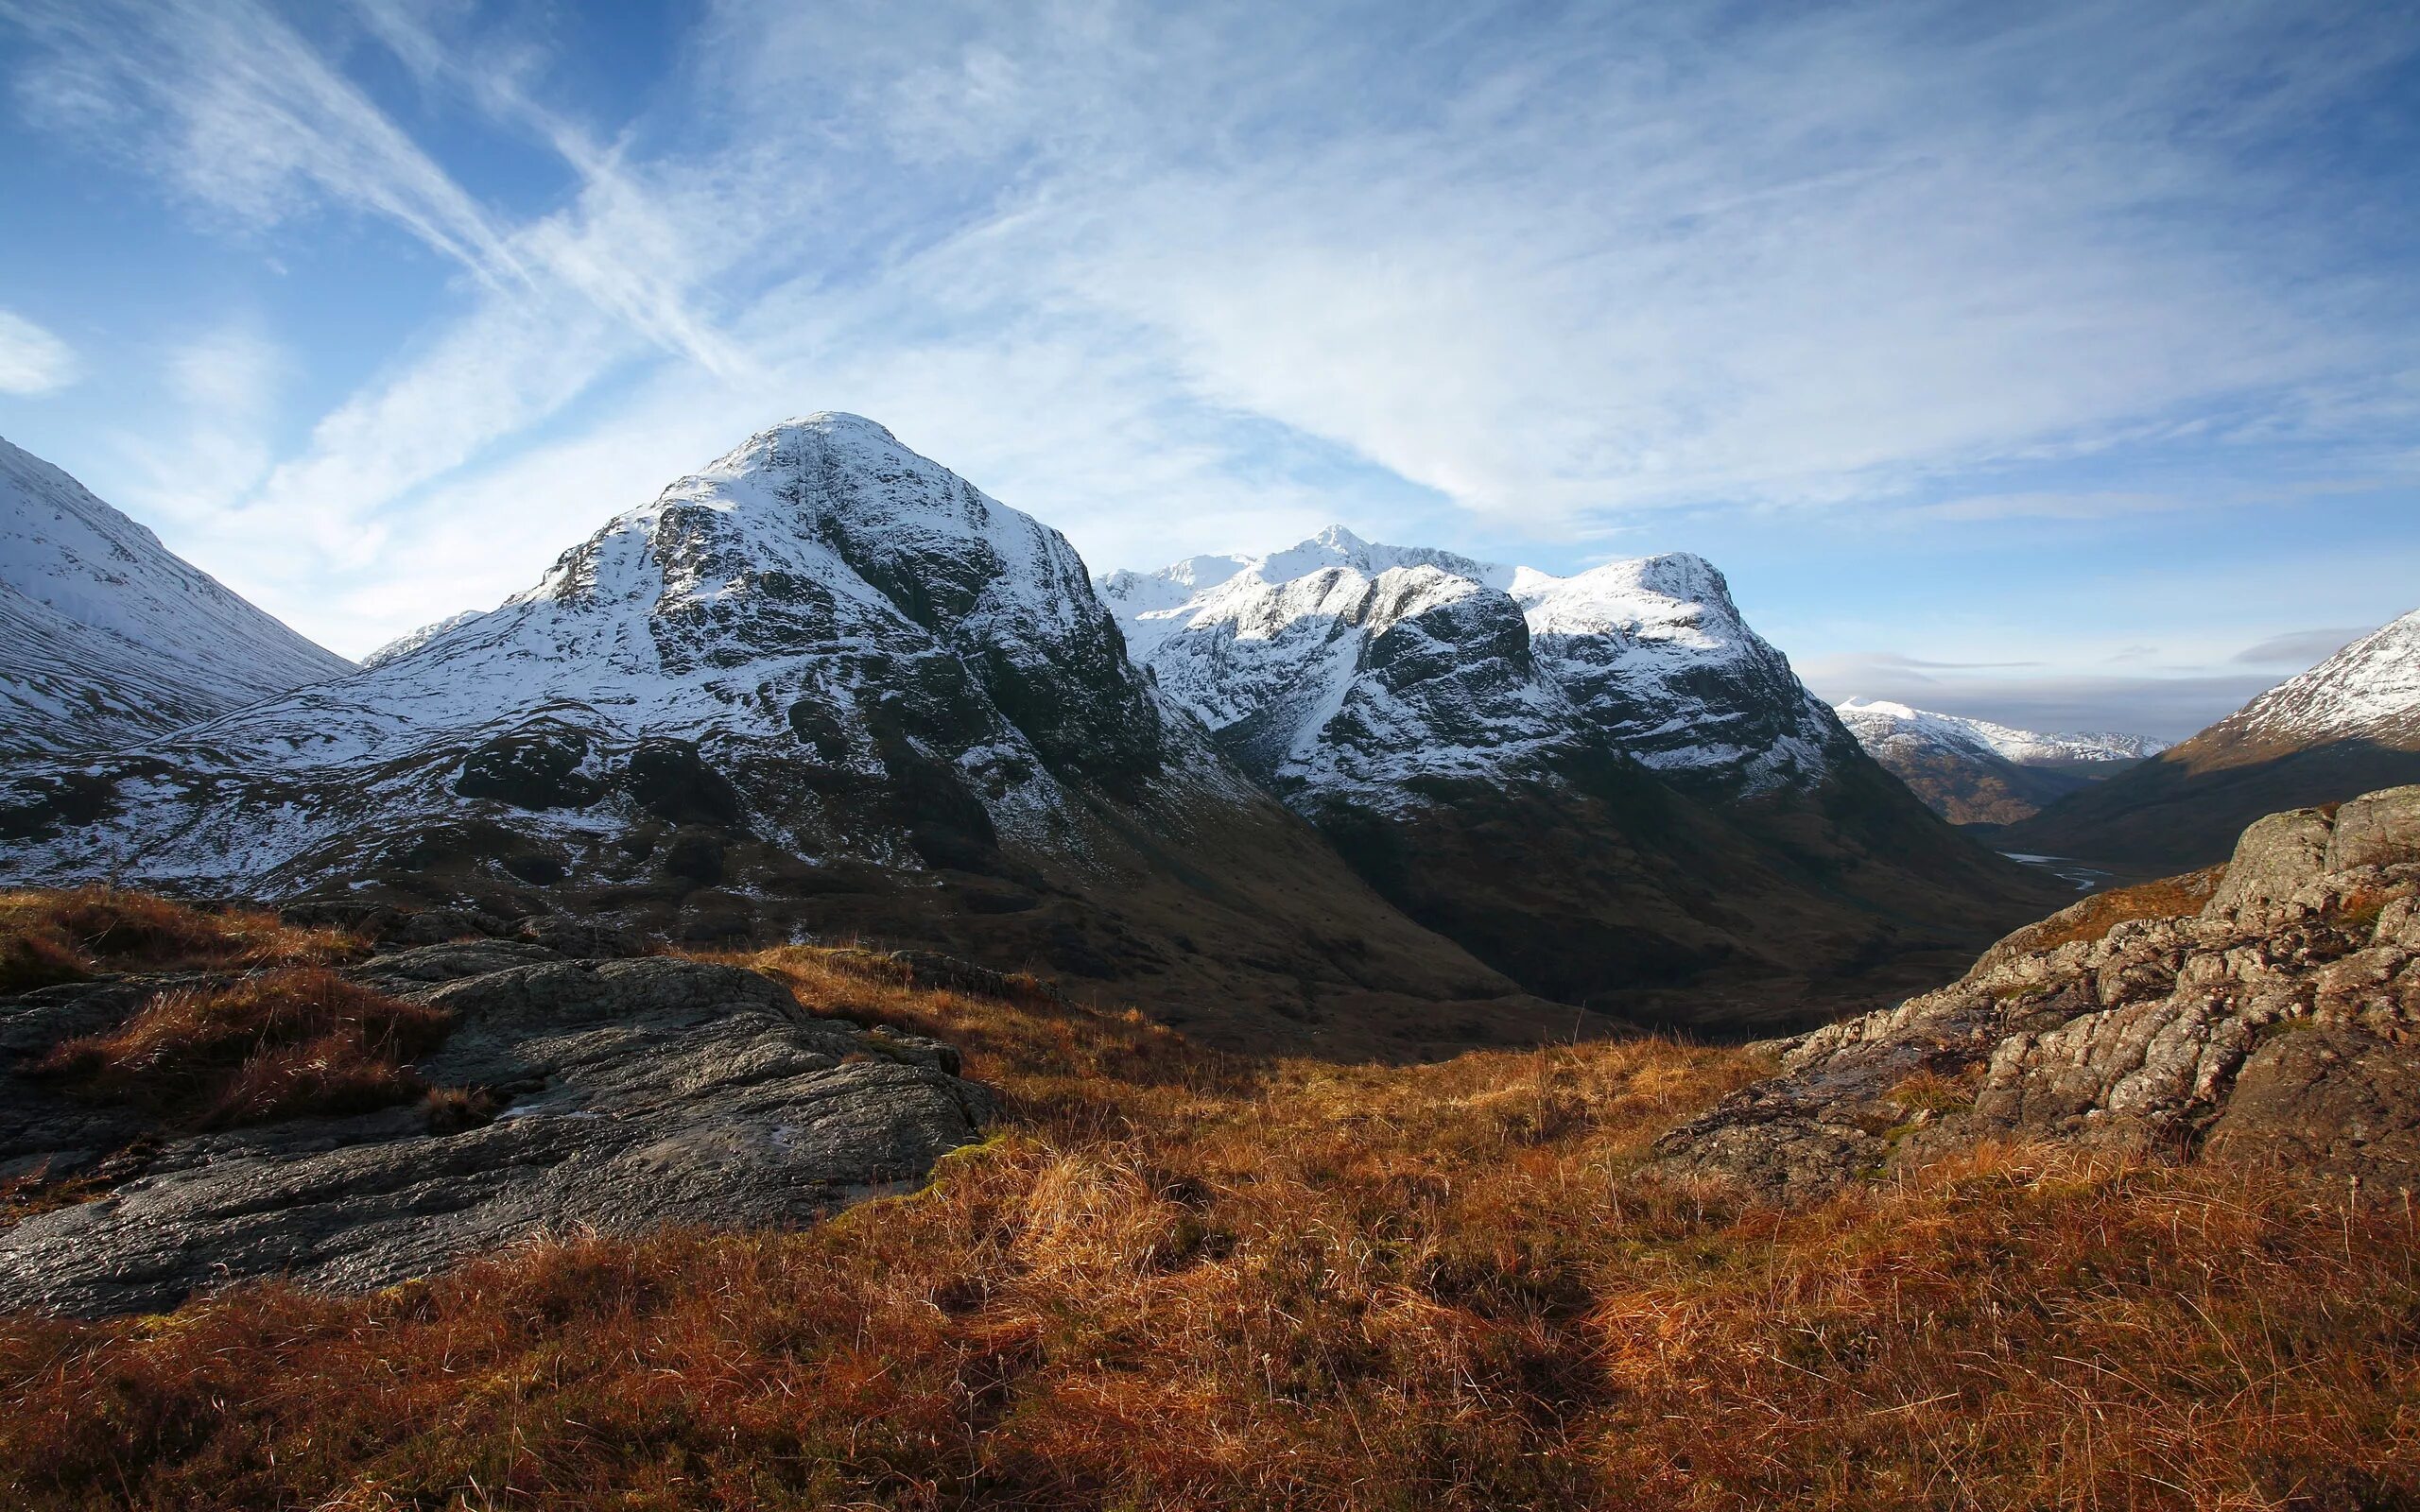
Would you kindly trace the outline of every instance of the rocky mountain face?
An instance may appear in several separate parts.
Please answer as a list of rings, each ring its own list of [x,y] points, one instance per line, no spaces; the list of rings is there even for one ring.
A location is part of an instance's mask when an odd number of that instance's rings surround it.
[[[789,1226],[922,1178],[941,1154],[975,1140],[994,1110],[990,1091],[959,1076],[959,1056],[948,1045],[806,1012],[780,984],[746,970],[664,957],[580,958],[526,940],[474,940],[394,951],[348,972],[356,982],[448,1015],[445,1040],[414,1068],[430,1085],[496,1104],[458,1128],[422,1103],[343,1116],[285,1117],[255,1127],[162,1136],[136,1109],[84,1100],[24,1071],[53,1042],[112,1025],[155,988],[192,991],[198,983],[122,980],[45,988],[0,1006],[0,1173],[58,1182],[98,1178],[105,1194],[26,1218],[0,1233],[0,1312],[27,1308],[83,1314],[166,1311],[201,1288],[274,1276],[318,1289],[366,1291],[528,1239],[583,1228],[631,1235],[666,1226]]]
[[[2360,1180],[2381,1194],[2420,1186],[2420,787],[2400,787],[2342,804],[2273,815],[2247,828],[2222,869],[2086,901],[1999,942],[1953,986],[1775,1046],[1783,1074],[1741,1091],[1658,1144],[1669,1168],[1744,1182],[1790,1200],[1809,1200],[1851,1180],[1984,1138],[2066,1142],[2139,1153],[2254,1160]]]
[[[1134,656],[1246,771],[1321,828],[1370,882],[1405,910],[1537,991],[1568,999],[1620,1000],[1633,1012],[1640,986],[1792,975],[1835,990],[1882,964],[1954,948],[1979,918],[2004,921],[2040,904],[2039,884],[1950,833],[1878,768],[1737,611],[1720,572],[1686,554],[1614,562],[1567,578],[1426,549],[1378,545],[1337,528],[1270,557],[1207,557],[1100,580]]]
[[[2290,807],[2335,802],[2382,786],[2420,782],[2420,610],[2347,646],[2325,662],[2258,696],[2235,714],[2104,784],[2076,793],[2005,832],[1999,844],[2153,873],[2223,859],[2233,836],[2260,815]]]
[[[767,431],[567,550],[539,584],[490,612],[458,617],[388,649],[368,667],[97,761],[53,763],[0,781],[0,876],[39,884],[117,877],[182,892],[286,899],[340,890],[372,899],[594,915],[695,938],[863,936],[1103,982],[1207,1033],[1340,1038],[1529,1031],[1533,1009],[1504,979],[1398,914],[1354,878],[1314,833],[1259,792],[1128,662],[1119,631],[1066,541],[854,416],[821,415]]]
[[[1736,796],[1820,782],[1839,727],[1798,683],[1783,657],[1741,621],[1719,572],[1685,553],[1610,563],[1566,579],[1430,550],[1373,544],[1333,526],[1292,549],[1264,558],[1197,558],[1149,576],[1118,573],[1102,579],[1102,597],[1118,614],[1134,656],[1263,781],[1284,795],[1340,794],[1380,807],[1404,803],[1421,778],[1483,775],[1550,750],[1611,740],[1637,763],[1706,794]]]
[[[28,753],[112,748],[194,723],[299,686],[345,675],[354,665],[297,634],[164,548],[151,532],[95,497],[61,470],[0,439],[0,752]]]
[[[1835,706],[1835,712],[1868,754],[1951,823],[2004,825],[2027,817],[2064,796],[2114,776],[2167,747],[2163,743],[2135,734],[2106,733],[2045,734],[1986,721],[1920,710],[1896,702],[1852,698]]]

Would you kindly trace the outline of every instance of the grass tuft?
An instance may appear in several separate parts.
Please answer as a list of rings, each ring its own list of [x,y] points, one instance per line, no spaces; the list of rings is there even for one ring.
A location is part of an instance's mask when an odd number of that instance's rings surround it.
[[[2073,941],[2097,942],[2121,923],[2137,919],[2174,919],[2198,914],[2215,893],[2225,870],[2223,864],[2178,876],[2095,894],[2056,916],[2012,937],[2018,950],[2047,951]]]
[[[442,1010],[393,1000],[319,967],[267,971],[225,986],[171,988],[156,994],[126,1022],[105,1033],[62,1040],[34,1064],[33,1073],[66,1082],[95,1098],[141,1105],[172,1123],[198,1129],[229,1127],[302,1115],[361,1112],[418,1095],[425,1090],[406,1065],[441,1040],[451,1020]]]
[[[366,944],[340,930],[289,926],[269,912],[243,909],[206,911],[145,894],[94,885],[68,890],[0,890],[0,994],[84,978],[105,971],[165,971],[334,964],[367,954]]]

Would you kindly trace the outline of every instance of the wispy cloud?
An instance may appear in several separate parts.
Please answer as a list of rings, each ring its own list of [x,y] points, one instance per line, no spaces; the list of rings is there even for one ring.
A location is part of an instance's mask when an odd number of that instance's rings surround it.
[[[2208,499],[2178,494],[2095,490],[2072,492],[2039,491],[1978,495],[1914,507],[1905,512],[1921,518],[1947,522],[1976,522],[2031,519],[2097,521],[2127,516],[2175,512],[2206,506]]]
[[[75,382],[81,367],[75,352],[65,342],[44,328],[6,309],[0,309],[0,393],[30,395],[47,392]]]
[[[77,101],[65,120],[132,156],[210,211],[271,229],[327,205],[380,216],[457,263],[471,277],[467,310],[311,426],[307,447],[279,462],[250,456],[239,432],[249,425],[257,445],[259,416],[189,399],[201,464],[178,472],[154,465],[150,504],[172,513],[217,515],[199,533],[245,554],[274,606],[307,624],[318,607],[296,599],[330,575],[359,571],[380,558],[396,522],[380,518],[394,501],[553,416],[606,375],[648,352],[671,353],[723,380],[749,372],[750,360],[690,302],[699,283],[748,248],[736,221],[678,191],[659,198],[576,127],[529,102],[507,69],[455,61],[436,37],[400,8],[364,4],[371,31],[413,68],[466,92],[484,110],[556,147],[579,186],[562,208],[516,223],[485,208],[271,9],[244,0],[146,6],[0,0],[0,8],[50,49],[19,81],[20,91],[47,102]],[[180,385],[226,381],[233,372],[224,347],[184,354]]]
[[[1069,60],[1063,46],[1012,53],[1013,93],[971,71],[925,73],[916,120],[958,79],[1001,143],[1031,143],[1031,190],[968,235],[962,260],[982,287],[1027,286],[1159,335],[1198,396],[1326,436],[1478,509],[1535,519],[1738,495],[1803,502],[1873,497],[1942,467],[2094,446],[2190,404],[2299,381],[2356,357],[2338,330],[2268,276],[2286,248],[2180,232],[2238,190],[2223,134],[2180,131],[2261,29],[2201,17],[2162,34],[2074,11],[2028,12],[1944,46],[1944,17],[1895,9],[1812,13],[1742,33],[1620,21],[1555,41],[1558,57],[1457,36],[1451,76],[1434,68],[1417,22],[1370,32],[1409,55],[1398,87],[1441,90],[1424,110],[1379,85],[1364,120],[1304,96],[1317,82],[1269,55],[1296,47],[1366,84],[1385,72],[1367,37],[1281,27],[1262,47],[1200,29],[1150,28],[1114,9],[1100,49]],[[2313,110],[2345,63],[2290,54],[2252,114]],[[1066,116],[1056,128],[1002,109],[1004,96]],[[1200,136],[1167,142],[1169,117],[1200,122]],[[1012,49],[1017,40],[984,37],[960,51]]]
[[[2375,627],[2315,629],[2292,632],[2269,638],[2236,654],[2229,661],[2241,665],[2290,667],[2298,670],[2311,667],[2367,633]]]
[[[155,5],[127,0],[7,0],[2,11],[50,49],[18,77],[19,92],[126,155],[164,174],[175,187],[212,210],[266,224],[301,211],[320,198],[387,217],[488,282],[510,282],[521,277],[519,263],[482,208],[366,97],[271,11],[249,0],[176,0]]]
[[[1847,658],[1835,658],[1832,664],[1836,672],[1846,673],[1853,667],[1888,673],[1897,679],[1924,680],[1927,675],[1937,673],[2027,669],[2044,665],[2039,661],[1945,661],[1925,659],[1890,652],[1874,652]]]
[[[2273,152],[2409,59],[2420,37],[2360,8],[2227,7],[2160,17],[2084,3],[1983,11],[1944,3],[1760,10],[1582,8],[1551,20],[1422,2],[1193,9],[1099,0],[1025,9],[935,3],[906,28],[889,6],[717,0],[665,74],[660,107],[607,131],[549,93],[545,56],[463,9],[364,0],[313,17],[493,130],[551,152],[567,188],[543,203],[483,204],[320,46],[266,6],[0,0],[37,41],[16,88],[216,215],[292,235],[319,206],[375,215],[464,268],[462,298],[244,491],[229,521],[292,567],[286,612],[350,647],[459,605],[408,606],[416,588],[491,598],[581,528],[762,422],[819,406],[863,409],[1004,497],[1064,525],[1101,568],[1276,539],[1340,515],[1442,520],[1437,535],[1600,538],[1656,509],[1910,505],[1940,525],[2196,511],[2210,502],[2193,490],[1959,486],[1962,479],[2196,437],[2206,446],[2374,421],[2419,354],[2410,285],[2373,277],[2360,235],[2385,245],[2406,220]],[[441,544],[509,498],[530,541],[447,566]]]
[[[121,445],[142,459],[149,480],[139,504],[181,522],[206,524],[261,480],[274,461],[272,436],[280,392],[290,372],[292,358],[252,318],[237,317],[172,345],[160,355],[166,388],[180,413],[148,417],[148,423],[128,429]]]

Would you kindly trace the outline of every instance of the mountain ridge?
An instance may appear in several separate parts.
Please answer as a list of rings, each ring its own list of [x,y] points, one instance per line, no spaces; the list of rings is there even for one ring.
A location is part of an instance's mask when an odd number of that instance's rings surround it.
[[[62,470],[0,438],[0,749],[51,753],[97,748],[164,732],[299,686],[349,673],[354,664],[313,644],[166,549],[152,531],[105,503]]]
[[[1883,961],[1946,960],[1974,943],[1974,917],[2015,919],[2042,902],[2032,880],[1947,830],[1864,755],[1829,709],[1806,691],[1782,655],[1746,626],[1718,568],[1685,552],[1608,563],[1567,577],[1424,548],[1379,545],[1334,527],[1280,552],[1195,557],[1154,573],[1119,572],[1098,578],[1135,657],[1247,772],[1317,825],[1382,895],[1535,990],[1657,1012],[1642,990],[1787,976],[1809,998],[1845,991]]]

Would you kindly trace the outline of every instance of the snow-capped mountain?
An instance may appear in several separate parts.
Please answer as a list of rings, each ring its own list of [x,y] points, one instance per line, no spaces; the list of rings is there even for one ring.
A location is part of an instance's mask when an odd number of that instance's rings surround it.
[[[2225,735],[2251,745],[2280,741],[2299,744],[2360,739],[2401,745],[2420,745],[2420,610],[2411,611],[2347,646],[2315,667],[2265,693],[2205,735]]]
[[[110,748],[193,723],[298,686],[347,674],[353,664],[304,639],[164,547],[153,533],[97,498],[66,472],[0,439],[0,750],[54,752]]]
[[[1370,882],[1403,909],[1536,990],[1569,1000],[1718,974],[1821,973],[1825,989],[1934,938],[2039,905],[2025,880],[1945,828],[1873,763],[1775,649],[1748,627],[1718,570],[1686,553],[1616,561],[1566,577],[1430,549],[1375,544],[1337,526],[1278,553],[1196,557],[1153,573],[1117,572],[1098,580],[1133,655],[1245,770],[1321,828]]]
[[[804,802],[769,794],[751,818],[810,854],[880,829],[815,797],[849,776],[876,780],[908,768],[935,789],[934,812],[893,837],[909,850],[948,823],[987,847],[997,824],[1033,822],[1064,806],[1055,771],[1112,772],[1137,781],[1159,770],[1161,730],[1145,685],[1117,656],[1109,616],[1092,601],[1078,557],[1056,533],[998,506],[857,417],[820,416],[761,435],[566,551],[537,585],[492,611],[460,615],[401,644],[365,670],[189,730],[176,744],[196,764],[332,789],[311,817],[288,820],[213,805],[196,826],[120,825],[50,850],[53,866],[124,865],[214,885],[318,881],[311,855],[337,811],[423,796],[432,783],[544,816],[544,828],[613,833],[622,816],[600,808],[614,772],[640,742],[660,754],[677,744],[713,765],[815,767]]]
[[[1903,742],[1981,750],[2020,765],[2056,766],[2073,764],[2102,765],[2140,761],[2168,747],[2166,743],[2141,735],[2112,732],[2048,733],[2028,730],[1984,720],[1916,709],[1899,702],[1853,698],[1835,705],[1835,712],[1871,755]]]
[[[2034,850],[2147,868],[2180,868],[2223,859],[2232,837],[2252,820],[2281,809],[2344,801],[2361,794],[2420,780],[2420,610],[2413,610],[2345,647],[2323,662],[2259,696],[2235,713],[2111,782],[2071,796],[2006,833],[2003,842]]]
[[[1386,807],[1416,802],[1418,779],[1489,774],[1576,747],[1607,744],[1646,766],[1697,785],[1739,795],[1820,782],[1841,730],[1773,650],[1743,624],[1719,571],[1685,553],[1616,562],[1566,578],[1430,549],[1376,545],[1335,525],[1293,548],[1261,557],[1201,556],[1150,574],[1117,572],[1101,579],[1102,597],[1118,614],[1131,652],[1253,773],[1305,804],[1330,793]]]
[[[1834,707],[1837,714],[1871,757],[1909,785],[1927,804],[1954,823],[2006,824],[2024,818],[2078,788],[2107,778],[2165,748],[2164,743],[2138,735],[2109,732],[2045,734],[1978,719],[1916,709],[1902,703],[1852,698]]]
[[[492,611],[457,616],[388,647],[370,666],[90,764],[64,763],[0,780],[0,874],[22,882],[121,877],[194,891],[277,897],[366,888],[527,910],[555,903],[695,932],[808,931],[927,942],[1018,969],[1042,962],[1087,975],[1136,976],[1210,1004],[1282,994],[1295,1013],[1331,991],[1495,996],[1511,985],[1392,911],[1169,710],[1122,652],[1118,632],[1066,540],[851,415],[822,414],[769,429],[565,551],[538,584]],[[1383,966],[1337,969],[1317,940],[1386,941]]]

